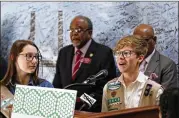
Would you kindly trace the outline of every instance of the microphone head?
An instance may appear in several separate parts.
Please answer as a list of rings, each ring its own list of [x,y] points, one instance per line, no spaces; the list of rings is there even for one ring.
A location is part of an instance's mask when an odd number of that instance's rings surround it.
[[[91,94],[89,95],[85,93],[81,95],[80,98],[83,102],[87,103],[90,108],[93,104],[94,106],[94,104],[97,100],[92,97],[94,97],[93,93],[91,97]]]
[[[100,71],[95,75],[93,75],[87,78],[88,79],[83,82],[84,83],[87,84],[85,83],[90,83],[96,81],[100,79],[102,79],[108,76],[108,71],[105,69],[104,69]]]
[[[100,71],[93,77],[95,78],[102,77],[106,77],[108,75],[108,71],[105,69],[104,69]]]
[[[105,69],[101,70],[103,71],[105,77],[108,76],[108,71]]]

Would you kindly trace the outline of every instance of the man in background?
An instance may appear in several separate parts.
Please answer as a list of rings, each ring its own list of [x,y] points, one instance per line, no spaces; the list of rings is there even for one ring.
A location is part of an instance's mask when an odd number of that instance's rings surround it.
[[[154,31],[152,26],[145,24],[141,24],[135,28],[133,34],[134,35],[139,35],[140,37],[148,42],[148,50],[147,54],[144,59],[140,66],[140,70],[146,75],[150,76],[153,80],[162,85],[164,88],[179,87],[179,81],[177,77],[177,68],[175,62],[169,58],[161,54],[155,49],[155,45],[157,40],[157,38],[154,34]]]
[[[72,44],[65,47],[60,50],[58,56],[56,67],[56,72],[55,77],[53,81],[53,84],[55,88],[63,88],[68,85],[75,83],[82,83],[89,77],[96,74],[100,71],[104,69],[108,70],[108,75],[104,79],[96,81],[96,88],[94,88],[98,91],[98,95],[100,95],[99,100],[98,98],[99,101],[96,106],[94,104],[94,108],[90,111],[96,112],[100,112],[101,108],[102,90],[107,81],[111,80],[112,78],[116,77],[116,68],[112,50],[108,47],[97,43],[92,39],[93,26],[91,21],[88,17],[82,16],[76,16],[71,22],[69,31]]]

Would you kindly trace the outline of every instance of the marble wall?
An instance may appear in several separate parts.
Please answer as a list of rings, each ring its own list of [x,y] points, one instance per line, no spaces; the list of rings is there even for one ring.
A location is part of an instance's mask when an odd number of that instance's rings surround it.
[[[114,47],[116,42],[122,37],[131,34],[135,26],[142,23],[146,23],[151,25],[154,27],[157,38],[157,44],[156,48],[163,54],[171,58],[178,64],[178,2],[1,2],[1,53],[5,59],[13,42],[18,39],[28,39],[29,37],[34,38],[34,42],[37,44],[41,51],[43,59],[40,71],[40,76],[52,82],[54,76],[55,70],[55,65],[59,49],[66,45],[71,44],[69,35],[68,31],[71,20],[77,15],[84,15],[88,17],[92,20],[94,28],[93,35],[94,40],[110,47]]]

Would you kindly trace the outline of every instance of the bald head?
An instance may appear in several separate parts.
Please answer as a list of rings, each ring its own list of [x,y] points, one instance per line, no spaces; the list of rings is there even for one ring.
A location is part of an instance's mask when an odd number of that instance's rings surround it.
[[[147,57],[152,53],[155,48],[156,41],[157,39],[155,35],[154,36],[154,31],[152,27],[152,26],[145,24],[141,24],[135,28],[133,34],[134,35],[135,35],[147,41],[148,43],[148,51],[146,57]]]
[[[77,19],[79,19],[83,22],[86,22],[88,26],[88,29],[92,31],[93,30],[93,26],[92,22],[88,17],[80,15],[77,16],[73,18],[75,19],[71,20],[73,21]],[[71,23],[72,25],[72,22]]]
[[[135,28],[133,34],[134,35],[139,35],[141,37],[146,39],[147,38],[155,37],[154,36],[154,31],[152,27],[152,26],[145,24],[141,24]]]

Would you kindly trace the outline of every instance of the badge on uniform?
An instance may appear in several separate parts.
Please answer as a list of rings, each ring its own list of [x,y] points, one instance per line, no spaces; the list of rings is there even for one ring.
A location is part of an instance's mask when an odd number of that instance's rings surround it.
[[[151,84],[147,84],[146,88],[144,92],[145,97],[146,96],[151,95],[150,92],[150,91],[152,87],[152,85]]]
[[[120,88],[121,84],[119,81],[115,81],[115,82],[108,83],[108,89],[111,90],[116,90]]]
[[[108,99],[108,104],[111,105],[116,105],[120,104],[120,98],[118,97],[116,98],[114,98]]]
[[[112,97],[115,97],[116,95],[116,91],[112,91],[111,94]]]

